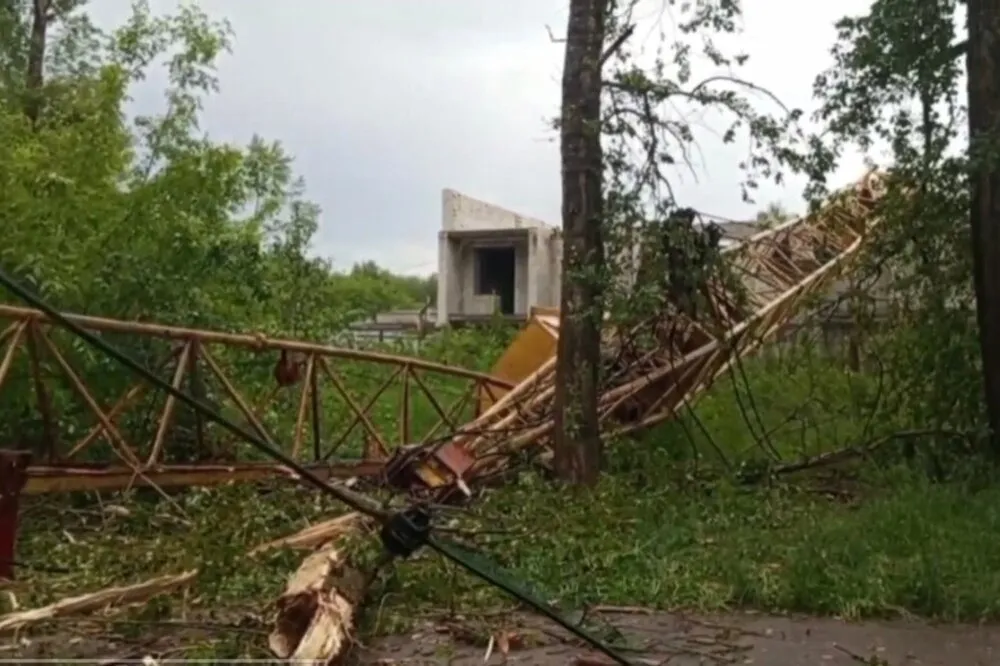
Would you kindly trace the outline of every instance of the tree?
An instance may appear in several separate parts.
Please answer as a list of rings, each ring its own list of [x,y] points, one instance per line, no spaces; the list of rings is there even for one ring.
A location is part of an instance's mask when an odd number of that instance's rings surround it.
[[[211,327],[258,327],[288,334],[310,328],[328,333],[343,325],[346,308],[338,308],[335,292],[343,283],[328,262],[309,255],[321,211],[304,197],[305,188],[280,144],[256,137],[243,147],[214,142],[198,129],[200,107],[217,87],[213,61],[231,45],[230,27],[187,4],[174,15],[157,16],[141,1],[124,24],[105,34],[92,25],[81,0],[6,0],[0,8],[0,94],[0,137],[6,149],[0,167],[6,185],[0,213],[19,222],[7,230],[0,259],[67,309],[95,311],[110,316],[159,320]],[[166,112],[128,119],[124,111],[129,85],[145,77],[158,61],[167,65]],[[371,299],[387,307],[423,304],[423,291],[377,267],[370,281],[358,280],[362,290],[385,290],[384,297]],[[44,16],[46,47],[31,46],[40,11]]]
[[[603,194],[603,164],[601,140],[601,54],[604,41],[607,0],[571,0],[568,23],[562,84],[561,145],[562,184],[563,271],[554,417],[555,437],[555,467],[561,478],[572,483],[592,485],[598,481],[602,451],[598,407],[603,311],[601,268],[604,262],[604,244],[602,236]]]
[[[153,15],[147,3],[137,2],[129,19],[110,32],[94,28],[82,0],[1,0],[0,7],[0,167],[0,219],[5,221],[0,263],[59,309],[113,317],[328,341],[364,308],[421,307],[426,287],[377,268],[368,276],[350,276],[311,252],[321,210],[305,197],[304,184],[295,176],[291,159],[278,143],[255,138],[245,147],[214,141],[199,128],[199,109],[218,86],[213,63],[231,43],[231,29],[188,3],[171,15]],[[39,425],[30,419],[31,371],[23,355],[18,355],[5,381],[24,386],[24,391],[5,386],[11,399],[0,408],[0,439],[29,442]],[[130,118],[125,111],[129,87],[161,63],[166,67],[165,112]],[[99,403],[111,404],[131,379],[109,360],[80,350],[73,366],[84,375],[99,377],[92,388]],[[150,338],[115,340],[136,358],[151,364],[161,353]],[[53,410],[70,430],[82,426],[67,406],[77,404],[67,386],[65,394],[53,391]]]
[[[786,221],[792,219],[792,214],[787,211],[781,203],[777,202],[772,202],[764,209],[758,212],[755,219],[756,222],[767,226],[772,226]]]
[[[972,192],[970,206],[970,220],[975,289],[987,413],[990,429],[990,445],[996,461],[1000,463],[1000,347],[997,343],[1000,338],[1000,160],[996,157],[1000,146],[1000,4],[990,0],[968,0],[968,38],[967,57],[970,154],[972,171]]]
[[[559,122],[563,154],[564,253],[561,322],[556,389],[556,434],[557,466],[563,478],[588,484],[597,480],[601,449],[597,404],[602,378],[600,347],[602,322],[626,333],[616,344],[640,357],[674,345],[660,338],[664,320],[678,320],[665,311],[662,280],[635,280],[636,273],[669,256],[708,279],[723,274],[717,251],[707,251],[697,225],[671,223],[671,219],[689,219],[692,212],[674,199],[669,172],[676,167],[694,169],[689,157],[698,144],[684,107],[712,108],[730,123],[721,132],[724,143],[746,138],[748,148],[743,180],[737,185],[748,202],[762,179],[781,181],[784,169],[802,166],[791,131],[801,112],[786,109],[773,95],[732,73],[747,61],[746,55],[729,56],[713,42],[713,34],[738,32],[739,2],[723,0],[679,6],[677,35],[668,40],[663,34],[652,66],[640,67],[626,45],[635,28],[633,20],[638,0],[595,2],[582,0],[571,2],[563,85],[563,111]],[[700,55],[712,73],[692,84],[694,64]],[[777,115],[761,109],[760,100],[777,108]],[[700,322],[727,328],[726,322]],[[636,247],[642,256],[637,267]]]
[[[995,342],[1000,332],[1000,294],[996,264],[1000,257],[997,144],[1000,115],[1000,82],[997,77],[1000,55],[1000,7],[988,2],[876,0],[867,14],[839,21],[839,41],[833,51],[837,66],[817,80],[816,91],[825,100],[821,117],[834,141],[831,152],[817,163],[837,154],[843,142],[869,147],[879,138],[891,146],[894,159],[890,193],[881,212],[884,229],[872,262],[879,272],[892,268],[896,300],[907,306],[894,316],[892,346],[882,363],[899,385],[897,411],[909,414],[909,422],[933,430],[962,429],[987,431],[988,450],[1000,460],[1000,359]],[[966,55],[968,125],[963,127],[960,54]],[[956,32],[956,9],[961,3],[967,5],[968,21],[964,40]],[[942,441],[940,449],[955,452],[950,441]],[[957,223],[967,216],[969,224]]]
[[[941,282],[938,276],[942,255],[952,254],[951,240],[940,234],[940,220],[926,213],[933,209],[942,170],[948,164],[947,151],[956,139],[961,115],[958,86],[959,68],[955,54],[954,1],[876,0],[866,16],[842,18],[837,24],[838,40],[832,50],[836,65],[816,79],[814,91],[823,102],[817,118],[826,124],[828,134],[833,140],[830,153],[822,159],[828,168],[845,144],[853,144],[868,152],[878,140],[890,145],[899,182],[917,186],[916,196],[902,197],[899,203],[914,222],[903,227],[894,224],[890,254],[909,254],[913,276],[925,283],[922,298],[941,293],[934,287]]]
[[[713,42],[715,33],[737,33],[738,1],[721,0],[678,6],[676,36],[661,35],[654,63],[641,67],[628,47],[638,1],[607,1],[602,7],[585,0],[571,3],[563,84],[563,109],[559,124],[563,148],[564,240],[563,290],[557,375],[556,432],[557,466],[565,479],[589,483],[596,481],[601,450],[597,404],[605,360],[619,381],[621,372],[614,358],[600,358],[601,323],[623,331],[615,345],[639,358],[675,347],[659,334],[667,323],[680,320],[664,308],[663,280],[635,280],[636,273],[657,264],[670,256],[706,280],[721,273],[718,251],[707,251],[697,225],[670,222],[697,215],[674,198],[670,182],[672,168],[694,168],[689,156],[698,148],[695,133],[686,119],[688,107],[713,110],[728,122],[721,133],[725,143],[746,139],[748,147],[742,183],[734,183],[748,202],[762,179],[781,181],[783,170],[800,164],[790,130],[801,113],[786,109],[774,96],[733,74],[747,59],[745,55],[729,56]],[[695,64],[712,72],[700,80],[692,80]],[[727,329],[727,322],[699,322]],[[776,114],[761,108],[761,103],[778,108]]]

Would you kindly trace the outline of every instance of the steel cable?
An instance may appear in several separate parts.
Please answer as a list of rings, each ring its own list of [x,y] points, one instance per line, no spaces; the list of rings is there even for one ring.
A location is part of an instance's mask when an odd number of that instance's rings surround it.
[[[260,452],[287,467],[302,481],[360,513],[365,515],[385,526],[401,516],[384,510],[369,498],[344,488],[327,483],[287,454],[231,421],[216,410],[159,377],[125,353],[69,319],[38,296],[21,285],[0,267],[0,284],[27,304],[43,313],[53,322],[69,331],[95,348],[123,365],[156,388],[165,392],[252,446]],[[499,566],[488,567],[475,562],[458,546],[431,536],[429,526],[415,534],[420,539],[413,546],[425,545],[448,560],[535,610],[623,666],[633,666],[629,660],[611,646],[561,616],[557,609],[525,592],[503,579],[513,580],[512,576],[505,576]],[[383,546],[386,533],[383,529]]]

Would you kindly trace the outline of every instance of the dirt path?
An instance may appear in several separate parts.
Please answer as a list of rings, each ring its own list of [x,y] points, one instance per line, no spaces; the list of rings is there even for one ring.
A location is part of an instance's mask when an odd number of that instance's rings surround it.
[[[1000,626],[934,626],[916,622],[847,623],[826,618],[792,618],[747,614],[706,617],[695,617],[661,613],[603,613],[598,624],[602,637],[618,631],[615,643],[628,646],[624,653],[638,666],[722,666],[748,664],[766,666],[1000,666]],[[510,646],[506,661],[507,666],[613,666],[608,660],[533,616],[490,620],[490,624],[441,620],[426,624],[409,635],[378,640],[354,651],[356,666],[498,666],[505,661],[499,646],[485,663],[486,635],[507,632]],[[0,643],[0,659],[90,659],[97,663],[124,663],[121,659],[139,660],[146,656],[175,659],[191,656],[190,650],[218,639],[209,626],[192,622],[190,628],[152,624],[133,639],[92,631],[33,636],[30,641]],[[266,658],[266,626],[246,630],[256,658]]]
[[[760,666],[980,666],[1000,666],[1000,626],[936,626],[915,622],[847,623],[832,619],[774,617],[750,614],[695,618],[673,614],[606,613],[601,617],[627,637],[628,657],[645,666],[690,666],[706,664],[754,664]],[[483,665],[485,649],[454,638],[454,632],[443,631],[440,624],[410,636],[381,640],[361,652],[361,663],[375,666],[448,664],[452,666]],[[572,643],[536,620],[525,619],[514,629],[507,664],[523,666],[596,666],[609,663],[604,657]],[[503,655],[495,651],[488,664],[503,664]],[[532,643],[530,647],[517,646],[519,642]]]

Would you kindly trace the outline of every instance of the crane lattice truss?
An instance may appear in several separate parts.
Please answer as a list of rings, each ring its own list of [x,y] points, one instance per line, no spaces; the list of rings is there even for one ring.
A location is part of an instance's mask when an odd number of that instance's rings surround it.
[[[221,411],[308,463],[314,472],[333,478],[355,478],[412,490],[452,492],[501,467],[509,455],[530,447],[545,447],[551,434],[555,360],[551,344],[517,380],[402,356],[339,348],[293,340],[72,315],[71,320],[139,357],[179,389],[207,391]],[[25,492],[36,493],[123,488],[140,485],[163,487],[249,481],[284,472],[185,411],[174,399],[121,375],[121,370],[96,361],[74,338],[35,309],[0,304],[0,402],[35,414],[24,431],[2,433],[8,448],[32,450]],[[756,349],[801,310],[809,298],[841,276],[862,247],[873,221],[872,208],[884,191],[884,176],[874,172],[833,196],[818,212],[760,233],[726,252],[728,272],[739,279],[714,281],[708,288],[709,316],[694,321],[668,306],[663,316],[642,326],[654,344],[638,347],[628,344],[629,337],[609,330],[606,379],[600,399],[601,417],[608,431],[634,432],[668,419],[706,387],[737,358]],[[558,336],[558,314],[534,313],[532,325]],[[273,366],[291,361],[297,370],[278,385],[268,379]],[[89,413],[93,426],[80,433],[72,430]]]
[[[599,402],[600,416],[607,432],[624,433],[645,429],[672,417],[739,358],[757,349],[801,311],[804,305],[843,275],[860,251],[874,222],[874,205],[885,192],[884,176],[873,170],[851,186],[835,193],[816,213],[783,223],[724,251],[729,275],[712,280],[707,289],[709,312],[695,321],[668,304],[663,316],[640,327],[651,333],[657,344],[629,353],[628,336],[609,331],[605,347],[609,362]],[[552,432],[556,360],[554,354],[469,424],[450,441],[441,445],[423,459],[419,476],[425,485],[438,488],[467,483],[478,475],[494,472],[511,454],[527,447],[544,445]],[[557,337],[559,323],[557,314],[535,314],[535,324]]]

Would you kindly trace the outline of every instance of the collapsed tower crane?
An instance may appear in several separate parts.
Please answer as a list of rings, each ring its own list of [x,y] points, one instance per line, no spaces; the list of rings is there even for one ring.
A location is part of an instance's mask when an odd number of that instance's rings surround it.
[[[668,302],[660,315],[635,325],[651,334],[652,343],[636,349],[627,344],[629,336],[610,328],[606,335],[607,361],[614,370],[607,373],[600,400],[600,416],[609,433],[635,432],[669,419],[739,358],[757,349],[802,310],[808,298],[833,284],[858,256],[878,219],[874,208],[885,192],[885,175],[872,171],[850,187],[836,193],[818,211],[761,232],[741,244],[723,251],[728,274],[738,280],[712,280],[705,288],[710,317],[694,319]],[[320,367],[336,386],[343,384],[324,359],[336,355],[401,367],[409,378],[417,366],[439,373],[464,374],[454,369],[412,359],[337,350],[317,345],[143,324],[143,334],[183,342],[172,382],[157,382],[170,396],[147,462],[143,465],[114,424],[115,410],[123,411],[136,390],[130,389],[110,413],[104,412],[41,330],[58,323],[108,351],[112,348],[84,330],[137,330],[138,325],[91,317],[67,316],[0,305],[0,314],[14,320],[0,335],[12,339],[0,364],[0,379],[6,374],[23,336],[38,335],[98,417],[101,427],[74,448],[104,432],[115,444],[133,478],[157,471],[173,398],[181,397],[285,465],[278,473],[292,471],[341,498],[354,496],[329,486],[289,455],[278,451],[249,407],[202,348],[207,340],[255,349],[271,347],[304,353],[305,376],[296,431],[304,416],[309,381]],[[545,450],[552,432],[555,373],[554,338],[559,334],[558,313],[539,311],[497,364],[508,375],[498,382],[466,373],[478,383],[483,411],[443,441],[399,448],[388,460],[380,460],[371,476],[413,489],[445,495],[468,487],[499,468],[520,451]],[[344,586],[348,564],[338,539],[361,528],[368,519],[354,514],[338,517],[337,530],[328,533],[326,542],[303,563],[277,605],[278,617],[271,638],[272,650],[281,658],[326,663],[347,647],[358,597]],[[180,389],[180,378],[199,353],[203,356],[258,434],[233,424]],[[130,359],[127,365],[148,379],[156,377]],[[108,471],[79,468],[75,476],[86,477]],[[366,421],[367,410],[351,405],[358,420]],[[547,335],[550,344],[537,343]],[[521,376],[509,375],[513,366]]]
[[[885,174],[872,170],[857,182],[833,194],[817,211],[762,231],[743,242],[721,250],[731,280],[712,279],[706,289],[709,316],[695,319],[668,303],[659,317],[639,324],[651,333],[655,343],[640,350],[627,350],[625,337],[618,331],[607,331],[605,353],[616,369],[605,376],[599,406],[601,419],[610,435],[641,431],[671,418],[739,358],[758,349],[802,310],[805,303],[841,278],[863,248],[870,229],[878,222],[872,213],[886,189]],[[409,472],[396,478],[437,491],[454,485],[464,490],[476,477],[496,471],[511,454],[530,448],[547,446],[553,425],[552,413],[555,390],[555,339],[559,333],[558,310],[534,311],[528,325],[497,362],[494,372],[518,383],[507,391],[484,393],[480,399],[485,409],[478,417],[461,427],[450,441],[431,447],[401,450],[388,469]]]

